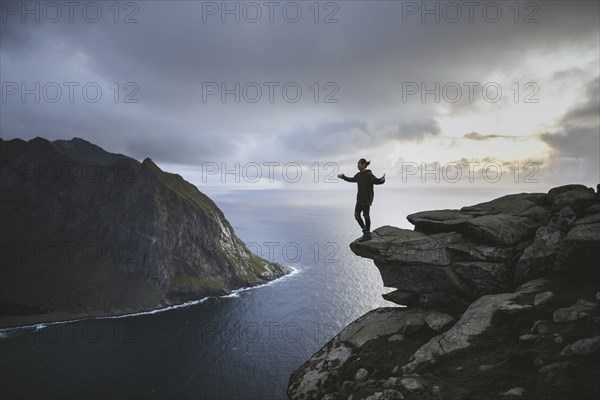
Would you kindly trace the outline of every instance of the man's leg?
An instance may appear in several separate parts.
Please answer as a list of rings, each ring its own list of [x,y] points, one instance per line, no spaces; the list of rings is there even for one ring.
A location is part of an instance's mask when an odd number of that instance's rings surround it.
[[[363,214],[365,222],[365,230],[368,232],[370,232],[371,223],[370,216],[370,206],[363,206]]]
[[[356,204],[355,208],[355,212],[354,214],[355,218],[363,231],[365,230],[365,223],[364,223],[360,214],[361,210],[361,208],[359,204]]]

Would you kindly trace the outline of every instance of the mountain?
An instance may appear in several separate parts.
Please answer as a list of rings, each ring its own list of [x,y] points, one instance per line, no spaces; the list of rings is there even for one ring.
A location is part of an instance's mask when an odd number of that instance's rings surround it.
[[[370,311],[346,327],[291,375],[288,390],[289,399],[367,399],[372,400],[411,399],[427,400],[500,399],[599,399],[600,392],[600,193],[581,185],[567,185],[551,189],[548,193],[523,193],[510,195],[458,210],[423,211],[406,217],[416,228],[411,230],[387,226],[376,229],[370,241],[350,243],[350,248],[356,254],[373,260],[380,272],[385,286],[397,289],[382,297],[405,307],[385,307]]]
[[[149,157],[141,163],[124,155],[110,153],[82,139],[48,141],[41,137],[27,142],[19,139],[7,141],[0,139],[0,221],[0,322],[2,326],[90,316],[103,316],[151,310],[209,296],[226,294],[235,289],[261,284],[290,273],[289,268],[263,259],[253,254],[237,236],[221,211],[213,201],[179,175],[163,172]]]

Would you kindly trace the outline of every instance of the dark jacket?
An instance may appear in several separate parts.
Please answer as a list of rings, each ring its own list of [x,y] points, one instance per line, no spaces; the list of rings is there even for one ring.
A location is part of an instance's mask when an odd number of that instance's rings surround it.
[[[361,172],[359,172],[352,178],[344,176],[341,178],[348,182],[356,182],[358,187],[357,198],[357,204],[371,206],[373,201],[374,195],[373,185],[377,184],[383,184],[384,182],[380,178],[376,178],[369,169],[366,169]]]

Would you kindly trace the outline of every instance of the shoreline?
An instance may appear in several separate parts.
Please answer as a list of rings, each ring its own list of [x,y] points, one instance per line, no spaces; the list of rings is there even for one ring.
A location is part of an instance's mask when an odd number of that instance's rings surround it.
[[[155,309],[113,314],[99,314],[95,315],[85,314],[73,314],[57,311],[44,314],[7,316],[0,317],[0,336],[15,331],[23,329],[42,329],[49,325],[65,324],[79,322],[87,320],[112,319],[116,319],[154,314],[164,312],[175,309],[187,307],[200,304],[211,299],[215,299],[233,297],[239,297],[238,293],[244,291],[255,289],[281,281],[285,278],[291,277],[301,272],[300,268],[286,265],[292,271],[271,281],[254,286],[244,287],[233,290],[228,294],[207,296],[196,300],[187,301],[182,303],[170,305]],[[45,319],[37,319],[42,316],[50,317]],[[14,325],[7,320],[14,319]],[[35,321],[25,322],[29,319],[33,320],[35,317]],[[8,321],[8,325],[3,325]]]

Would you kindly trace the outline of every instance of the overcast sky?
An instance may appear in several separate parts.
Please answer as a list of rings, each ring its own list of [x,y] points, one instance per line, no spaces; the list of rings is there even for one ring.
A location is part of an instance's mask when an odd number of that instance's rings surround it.
[[[124,153],[140,160],[149,157],[165,170],[177,172],[197,185],[218,183],[221,167],[242,169],[240,186],[269,185],[269,165],[299,166],[306,177],[319,169],[319,182],[335,172],[355,173],[357,159],[367,157],[376,176],[384,173],[392,184],[435,184],[435,174],[424,175],[424,167],[436,172],[445,183],[457,181],[458,166],[462,172],[460,182],[469,185],[504,184],[514,187],[535,181],[543,188],[569,183],[597,184],[600,180],[599,64],[600,52],[599,6],[597,1],[477,2],[402,2],[398,1],[270,2],[133,1],[117,3],[110,1],[64,3],[1,1],[0,64],[2,87],[0,134],[3,139],[43,137],[49,139],[84,138],[112,152]],[[256,165],[261,166],[262,180],[255,185]]]

